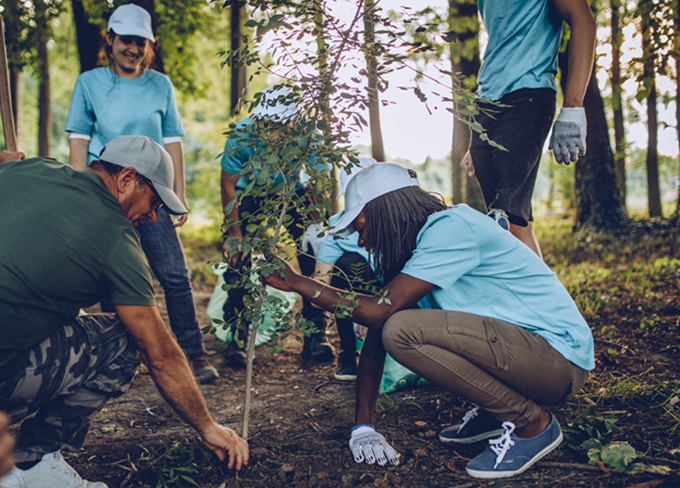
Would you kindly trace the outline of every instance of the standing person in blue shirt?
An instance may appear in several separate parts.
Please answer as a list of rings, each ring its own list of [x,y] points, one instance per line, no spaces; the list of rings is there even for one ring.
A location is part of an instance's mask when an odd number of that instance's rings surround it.
[[[238,122],[227,138],[221,162],[221,196],[227,224],[223,249],[228,266],[224,275],[224,282],[232,285],[241,283],[250,270],[250,252],[243,252],[241,245],[249,223],[257,223],[264,207],[277,200],[270,197],[278,194],[284,185],[295,182],[295,196],[288,206],[285,228],[296,244],[298,263],[303,274],[309,276],[314,272],[315,258],[320,242],[321,225],[305,225],[306,216],[299,209],[315,203],[315,198],[309,190],[310,176],[305,170],[304,163],[320,177],[328,173],[331,167],[318,161],[312,140],[302,144],[291,144],[285,150],[278,152],[301,119],[298,97],[289,87],[277,85],[268,88],[262,92],[251,116]],[[231,340],[226,353],[226,360],[231,365],[241,367],[246,365],[246,348],[250,325],[243,320],[244,300],[249,292],[242,286],[229,288],[227,299],[223,307],[225,324],[229,326],[236,340]],[[302,316],[314,324],[315,332],[304,338],[302,357],[319,362],[333,361],[335,351],[326,338],[326,317],[324,311],[312,306],[307,299],[303,299]],[[278,165],[298,168],[290,174],[274,173],[272,179],[261,178],[259,167]],[[249,187],[257,187],[253,194],[240,194]],[[281,157],[291,157],[292,161],[281,161]]]
[[[129,4],[118,7],[109,18],[106,49],[110,65],[85,72],[78,77],[73,92],[66,124],[70,146],[70,164],[76,169],[84,169],[91,161],[99,159],[99,153],[106,143],[120,135],[146,135],[164,147],[172,157],[175,177],[174,189],[186,207],[184,159],[182,140],[184,130],[178,112],[172,83],[166,76],[150,68],[154,56],[153,47],[154,37],[149,13],[138,5]],[[208,362],[197,318],[185,256],[175,227],[185,225],[187,214],[173,219],[167,211],[160,209],[157,221],[144,223],[137,228],[149,264],[164,290],[170,325],[180,345],[189,358],[197,380],[202,383],[213,382],[219,375],[217,370]],[[112,304],[106,299],[102,304],[102,311],[113,312]]]
[[[370,286],[377,286],[378,282],[369,264],[369,256],[366,250],[358,245],[358,237],[355,233],[343,238],[337,238],[333,235],[327,233],[316,256],[315,276],[320,281],[342,290],[365,290]],[[338,355],[338,361],[334,377],[340,381],[354,381],[357,377],[357,368],[356,357],[357,353],[355,325],[351,317],[341,317],[335,316],[335,320],[340,341],[340,351]],[[366,157],[359,157],[357,165],[353,166],[348,174],[344,169],[339,172],[340,187],[338,194],[338,198],[344,195],[349,180],[361,169],[369,167],[376,162],[374,158]],[[331,229],[345,212],[341,211],[328,219]]]
[[[481,110],[477,120],[485,130],[485,139],[473,130],[469,151],[460,164],[471,174],[476,175],[491,217],[541,256],[540,247],[534,232],[531,202],[543,146],[552,125],[550,146],[558,163],[570,164],[586,153],[586,120],[583,101],[593,65],[596,25],[587,0],[478,0],[479,11],[488,33],[488,41],[478,79],[477,99]],[[561,112],[555,122],[557,60],[563,21],[567,22],[571,29],[568,60],[568,74]],[[506,149],[490,146],[486,136]]]
[[[371,253],[377,275],[386,285],[378,296],[357,295],[352,302],[341,298],[342,291],[300,275],[284,263],[285,277],[273,272],[264,282],[284,291],[295,291],[326,310],[333,311],[339,307],[355,307],[351,318],[369,328],[359,362],[355,425],[348,443],[356,462],[398,464],[400,455],[375,428],[375,407],[386,352],[411,371],[463,399],[478,405],[461,425],[440,432],[441,441],[467,443],[490,438],[489,447],[467,464],[466,471],[473,477],[492,479],[510,477],[523,472],[559,445],[563,438],[557,419],[541,406],[562,404],[584,385],[589,371],[594,368],[594,346],[591,331],[570,296],[553,273],[537,255],[487,217],[463,204],[448,209],[440,198],[421,189],[414,171],[384,162],[360,171],[347,185],[345,213],[333,231],[338,235],[358,232],[358,243]]]

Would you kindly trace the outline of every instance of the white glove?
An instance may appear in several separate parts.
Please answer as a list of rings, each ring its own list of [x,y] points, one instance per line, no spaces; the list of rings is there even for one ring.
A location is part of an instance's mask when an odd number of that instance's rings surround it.
[[[393,465],[398,465],[400,454],[388,444],[385,438],[375,430],[374,426],[367,424],[356,425],[352,430],[352,434],[349,442],[349,446],[354,458],[357,463],[365,462],[370,465],[376,462],[383,467],[389,461]]]
[[[316,257],[320,248],[325,238],[324,230],[322,225],[317,223],[318,224],[310,224],[306,229],[303,236],[302,247],[303,252],[310,252]]]
[[[586,154],[586,135],[587,127],[585,111],[584,107],[577,107],[573,108],[562,108],[558,117],[553,127],[549,145],[549,149],[553,151],[554,156],[558,163],[568,165],[572,162],[576,162],[579,157]]]

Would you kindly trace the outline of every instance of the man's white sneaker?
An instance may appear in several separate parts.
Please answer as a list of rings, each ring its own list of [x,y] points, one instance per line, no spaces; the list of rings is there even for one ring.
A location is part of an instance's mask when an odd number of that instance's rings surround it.
[[[99,482],[90,482],[83,480],[80,476],[64,459],[59,450],[55,452],[43,455],[41,461],[31,468],[27,470],[21,470],[15,467],[10,473],[0,479],[0,488],[109,488],[106,484]]]

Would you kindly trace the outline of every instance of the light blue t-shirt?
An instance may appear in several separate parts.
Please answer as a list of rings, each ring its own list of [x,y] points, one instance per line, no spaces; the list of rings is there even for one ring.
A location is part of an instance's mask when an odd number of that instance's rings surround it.
[[[234,175],[241,174],[236,184],[237,189],[245,189],[248,185],[251,178],[255,178],[260,172],[247,163],[253,158],[257,158],[258,153],[264,149],[264,142],[257,139],[255,135],[247,132],[248,126],[254,123],[250,117],[238,121],[233,130],[238,136],[227,138],[221,160],[221,167],[224,172]],[[320,162],[315,154],[308,154],[308,162],[320,173],[328,173],[331,168],[331,164]],[[296,189],[301,189],[308,183],[309,177],[306,173],[301,163],[300,168],[292,177],[297,179],[296,184]],[[274,179],[274,187],[279,186],[289,179],[290,175],[285,177],[278,172]],[[243,172],[246,167],[253,170]],[[262,184],[270,184],[269,180]]]
[[[507,94],[525,88],[549,88],[556,91],[557,57],[563,20],[551,0],[478,0],[479,11],[489,36],[478,78],[477,96],[488,100],[497,101]]]
[[[567,291],[546,264],[524,244],[483,214],[465,205],[458,205],[430,216],[418,235],[415,251],[401,272],[434,285],[434,289],[418,303],[420,307],[457,311],[495,318],[517,325],[541,336],[568,360],[586,370],[594,369],[594,345],[591,331]]]
[[[373,264],[366,249],[358,245],[358,241],[359,235],[357,231],[346,237],[336,237],[330,234],[327,234],[319,249],[318,255],[316,257],[317,261],[326,264],[334,264],[346,253],[355,253],[360,255],[368,262]],[[329,225],[332,228],[344,214],[343,210],[329,218]]]
[[[145,135],[165,147],[164,138],[179,137],[185,135],[177,107],[173,86],[168,77],[153,70],[145,70],[140,77],[132,79],[123,78],[115,74],[107,66],[84,72],[78,77],[73,91],[66,123],[66,131],[91,136],[88,151],[88,164],[99,157],[99,153],[106,143],[120,135]]]

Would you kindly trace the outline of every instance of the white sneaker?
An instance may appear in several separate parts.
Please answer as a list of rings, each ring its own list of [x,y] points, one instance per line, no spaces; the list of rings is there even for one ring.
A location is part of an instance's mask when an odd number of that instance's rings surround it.
[[[83,480],[80,476],[64,459],[59,450],[55,452],[43,455],[41,461],[31,468],[27,470],[22,470],[15,467],[10,473],[0,479],[0,488],[109,488],[106,484],[99,482],[90,482]]]

